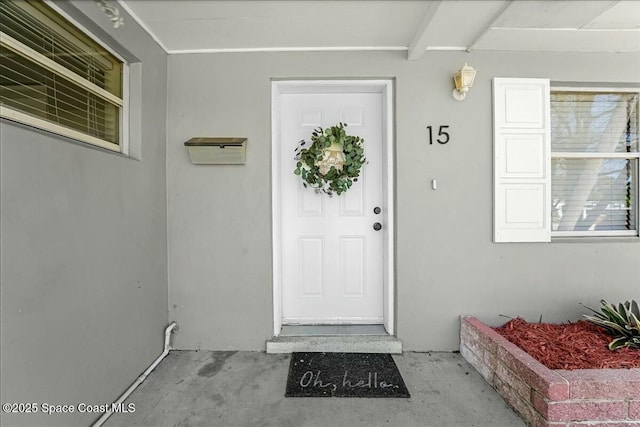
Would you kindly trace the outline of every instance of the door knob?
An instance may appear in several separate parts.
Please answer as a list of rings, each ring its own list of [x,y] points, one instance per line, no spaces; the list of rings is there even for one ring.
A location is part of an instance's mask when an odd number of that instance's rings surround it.
[[[374,222],[373,229],[376,231],[378,231],[382,229],[382,227],[381,223],[377,222],[375,224]]]
[[[380,214],[381,212],[381,208],[379,207],[375,207],[373,210],[374,214]]]

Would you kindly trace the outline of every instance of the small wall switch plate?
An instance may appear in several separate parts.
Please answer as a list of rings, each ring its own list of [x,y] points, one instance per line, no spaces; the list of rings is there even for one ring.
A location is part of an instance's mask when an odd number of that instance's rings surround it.
[[[437,181],[436,179],[432,179],[431,184],[432,189],[435,190],[437,189]]]

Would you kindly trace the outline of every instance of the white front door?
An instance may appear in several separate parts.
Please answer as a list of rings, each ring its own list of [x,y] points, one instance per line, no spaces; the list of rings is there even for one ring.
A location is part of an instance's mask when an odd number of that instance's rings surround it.
[[[383,93],[350,92],[346,89],[339,93],[282,93],[279,100],[279,140],[275,142],[279,153],[280,213],[282,302],[282,324],[380,324],[384,322],[383,295],[385,258],[383,230],[375,231],[374,224],[386,227],[386,214],[383,149]],[[310,140],[311,134],[316,127],[327,128],[340,122],[347,123],[346,133],[364,138],[365,156],[369,162],[362,167],[361,178],[346,192],[332,197],[303,186],[301,178],[293,173],[296,166],[294,151],[301,139]]]

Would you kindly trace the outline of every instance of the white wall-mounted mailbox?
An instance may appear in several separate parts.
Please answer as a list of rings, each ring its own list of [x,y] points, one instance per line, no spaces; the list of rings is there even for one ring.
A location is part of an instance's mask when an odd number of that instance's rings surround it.
[[[189,152],[190,159],[193,164],[246,164],[246,144],[247,138],[231,137],[195,137],[184,143]]]

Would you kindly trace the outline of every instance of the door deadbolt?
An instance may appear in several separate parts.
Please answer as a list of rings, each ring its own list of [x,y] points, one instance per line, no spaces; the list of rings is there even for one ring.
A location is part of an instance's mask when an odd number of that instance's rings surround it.
[[[375,215],[376,214],[380,214],[381,212],[381,208],[379,207],[374,207],[373,211]]]

